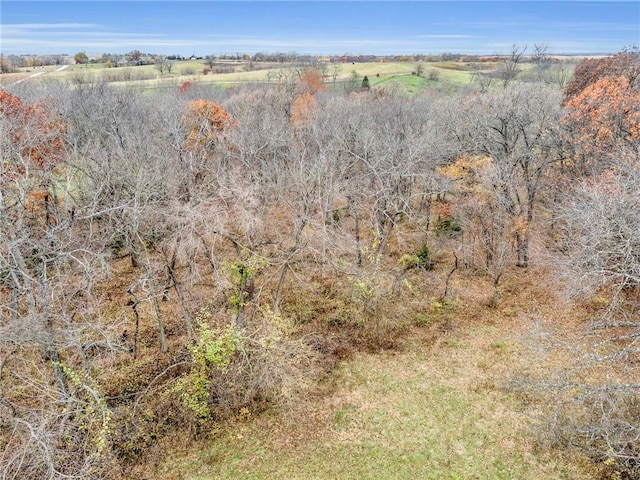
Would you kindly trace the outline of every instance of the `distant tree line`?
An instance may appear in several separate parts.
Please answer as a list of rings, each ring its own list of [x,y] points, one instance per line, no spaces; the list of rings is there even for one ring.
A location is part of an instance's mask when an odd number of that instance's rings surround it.
[[[511,55],[473,55],[447,52],[440,54],[386,55],[368,55],[347,53],[340,55],[315,55],[301,54],[294,51],[290,52],[257,52],[252,55],[246,53],[195,55],[187,56],[179,54],[163,55],[155,53],[144,53],[138,50],[134,50],[127,53],[104,53],[98,56],[84,59],[75,63],[109,63],[113,66],[136,66],[152,64],[154,59],[162,58],[168,61],[201,60],[211,63],[212,59],[216,61],[237,61],[250,62],[315,64],[321,61],[333,63],[405,62],[458,62],[462,63],[479,62],[500,62]],[[41,66],[70,64],[74,62],[74,55],[66,54],[54,55],[2,55],[2,68],[0,73],[8,73],[19,68],[31,68]],[[536,62],[536,53],[523,57],[522,62]],[[562,61],[547,54],[545,61],[551,64]]]

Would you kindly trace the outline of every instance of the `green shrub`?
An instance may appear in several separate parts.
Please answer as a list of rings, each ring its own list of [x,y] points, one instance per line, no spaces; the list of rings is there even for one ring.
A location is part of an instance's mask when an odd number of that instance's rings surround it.
[[[251,324],[241,329],[235,322],[228,320],[217,323],[207,307],[196,320],[197,341],[188,347],[191,358],[191,366],[189,372],[177,380],[171,389],[172,395],[177,396],[184,417],[194,425],[196,431],[208,424],[231,416],[244,409],[254,409],[295,397],[292,392],[305,387],[313,378],[311,374],[314,356],[307,344],[295,337],[295,327],[292,321],[264,308],[259,308]]]
[[[429,247],[425,244],[416,254],[417,260],[417,266],[424,269],[429,270],[433,269],[433,264],[431,254]]]
[[[0,285],[5,285],[9,284],[10,269],[6,268],[4,269],[0,269]]]
[[[457,233],[462,232],[462,228],[460,224],[456,220],[454,217],[446,216],[448,217],[439,218],[435,221],[434,230],[438,233]]]
[[[413,254],[405,254],[400,258],[399,263],[403,266],[408,269],[415,268],[421,268],[427,270],[431,270],[434,264],[433,263],[431,253],[429,247],[425,244],[420,250]]]
[[[241,347],[241,338],[235,326],[231,324],[222,329],[211,328],[206,322],[207,315],[203,314],[196,319],[198,338],[196,343],[188,346],[193,363],[192,371],[186,376],[179,379],[174,388],[174,392],[178,394],[185,408],[195,414],[198,418],[205,419],[211,415],[211,405],[212,379],[218,374],[226,374],[234,356]]]
[[[430,315],[423,313],[417,313],[415,318],[414,320],[414,324],[419,327],[426,327],[432,324],[434,320]]]

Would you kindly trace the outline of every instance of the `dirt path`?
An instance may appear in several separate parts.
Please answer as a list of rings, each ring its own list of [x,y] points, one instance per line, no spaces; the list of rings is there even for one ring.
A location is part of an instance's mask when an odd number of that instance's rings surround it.
[[[68,68],[71,65],[63,65],[51,72],[43,71],[42,71],[34,73],[28,76],[10,84],[8,85],[11,86],[16,85],[21,83],[27,80],[35,78],[40,77],[49,73],[62,71]]]

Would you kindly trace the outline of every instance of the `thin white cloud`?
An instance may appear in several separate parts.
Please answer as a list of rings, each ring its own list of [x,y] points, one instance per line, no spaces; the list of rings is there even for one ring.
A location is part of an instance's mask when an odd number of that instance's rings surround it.
[[[343,38],[328,40],[320,40],[311,38],[299,39],[285,39],[269,37],[233,37],[218,35],[210,35],[196,39],[179,39],[171,38],[163,34],[148,34],[101,32],[70,32],[68,36],[61,38],[57,36],[49,36],[45,39],[40,39],[33,36],[27,37],[9,37],[3,38],[3,45],[8,51],[14,47],[21,47],[31,49],[38,48],[59,48],[104,49],[111,51],[117,48],[169,47],[178,48],[191,48],[207,46],[217,49],[246,49],[250,51],[269,50],[307,50],[322,51],[340,49],[370,49],[401,50],[408,47],[419,47],[425,43],[418,40],[359,39]]]
[[[36,37],[15,37],[3,38],[3,53],[23,53],[27,51],[47,53],[64,51],[71,52],[83,50],[95,54],[106,52],[123,52],[135,49],[159,53],[175,52],[204,54],[237,51],[252,53],[260,51],[294,51],[311,54],[340,54],[345,52],[373,54],[424,53],[435,53],[446,51],[474,54],[489,54],[508,51],[514,42],[487,42],[477,41],[470,45],[468,36],[431,36],[425,35],[411,38],[389,39],[340,38],[328,40],[319,40],[315,38],[288,39],[268,37],[231,37],[219,35],[209,35],[196,39],[172,38],[162,34],[148,34],[101,32],[76,32],[71,37],[49,37],[40,39]],[[581,43],[554,42],[554,50],[579,53],[586,50]]]
[[[99,24],[89,23],[26,23],[22,24],[2,24],[3,28],[9,28],[13,27],[21,29],[34,30],[39,30],[44,29],[48,30],[52,29],[71,28],[93,28],[101,26]]]
[[[347,37],[330,39],[314,37],[288,38],[281,36],[243,36],[239,35],[207,34],[194,37],[172,37],[170,33],[143,33],[110,31],[100,31],[106,26],[92,23],[25,23],[2,25],[2,49],[5,54],[18,54],[34,52],[45,54],[63,51],[70,52],[83,50],[95,54],[106,52],[122,52],[138,49],[150,52],[165,53],[202,54],[238,51],[249,53],[260,51],[293,51],[312,54],[337,54],[348,52],[375,54],[422,53],[439,53],[446,51],[474,54],[489,54],[508,51],[514,42],[534,44],[525,40],[538,34],[528,28],[525,35],[505,42],[496,42],[496,38],[467,34],[424,34],[412,35],[405,38],[351,38]],[[551,38],[547,35],[545,39],[546,43],[554,44],[554,51],[570,52],[593,51],[593,42],[588,46],[578,43],[561,42],[561,38]],[[613,39],[598,41],[598,50],[618,50],[620,46],[612,44]],[[485,22],[484,25],[506,25],[500,22]]]
[[[598,48],[594,48],[592,44],[585,44],[584,42],[563,40],[553,41],[545,42],[553,52],[560,54],[591,54],[600,52],[605,53],[609,53],[614,52],[619,49],[619,45],[611,41],[601,42],[598,46]],[[476,53],[491,54],[507,54],[511,49],[514,42],[491,42],[480,46],[481,50]],[[534,45],[534,41],[529,42],[523,41],[520,45]]]
[[[0,24],[0,28],[3,36],[41,34],[50,33],[59,30],[67,29],[82,30],[93,30],[100,27],[100,25],[91,23],[25,23],[23,24]]]
[[[170,39],[164,40],[145,39],[125,37],[121,37],[102,41],[90,40],[65,39],[57,40],[48,40],[45,42],[35,39],[3,39],[4,46],[13,47],[24,47],[19,50],[25,50],[25,47],[51,50],[53,48],[70,48],[91,50],[92,49],[106,49],[103,51],[110,51],[121,48],[138,48],[143,46],[156,47],[189,47],[196,46],[211,45],[212,42],[187,40],[174,40]]]
[[[103,32],[57,32],[49,34],[51,38],[66,36],[69,38],[91,38],[95,37],[100,38],[125,39],[149,39],[151,40],[159,38],[166,38],[167,34],[139,33],[125,33]]]
[[[633,23],[625,24],[609,22],[567,22],[548,20],[544,24],[547,30],[550,28],[561,30],[566,29],[596,31],[600,29],[628,31],[638,31],[638,23]],[[504,28],[520,28],[529,30],[538,26],[538,22],[530,21],[483,21],[479,22],[469,22],[469,28],[487,28],[491,29]],[[448,25],[446,24],[438,24],[441,25]]]
[[[425,34],[423,35],[415,35],[416,38],[439,39],[461,39],[482,38],[476,35],[458,34]]]

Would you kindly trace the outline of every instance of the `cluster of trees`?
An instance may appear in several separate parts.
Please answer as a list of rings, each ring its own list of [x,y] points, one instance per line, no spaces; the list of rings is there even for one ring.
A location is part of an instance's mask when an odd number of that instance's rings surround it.
[[[513,44],[510,52],[506,55],[490,57],[483,57],[479,59],[480,63],[489,62],[496,67],[490,68],[476,68],[474,72],[474,78],[481,91],[486,91],[490,89],[497,83],[505,87],[517,78],[534,82],[553,83],[563,89],[570,78],[573,65],[571,60],[560,60],[552,56],[547,45],[543,44],[534,44],[533,49],[528,53],[528,46],[524,45]],[[525,63],[532,64],[532,68],[523,69]]]
[[[11,73],[16,71],[21,68],[32,68],[44,66],[57,65],[99,63],[108,63],[113,66],[135,66],[151,64],[156,58],[163,59],[166,61],[183,60],[184,58],[176,55],[166,56],[142,53],[138,49],[125,54],[119,54],[105,53],[98,57],[89,57],[84,50],[71,55],[67,54],[45,55],[0,55],[0,73]]]
[[[321,72],[310,68],[279,83],[250,89],[213,90],[189,84],[148,94],[92,82],[69,87],[54,83],[19,85],[13,93],[0,92],[2,162],[0,166],[0,467],[3,478],[114,478],[165,432],[184,424],[196,431],[240,407],[294,398],[296,390],[313,379],[346,342],[374,348],[390,344],[424,297],[450,294],[443,280],[428,271],[439,261],[486,274],[493,280],[487,303],[498,305],[500,281],[511,266],[525,268],[536,261],[536,245],[547,245],[578,279],[583,292],[609,291],[611,322],[638,309],[640,274],[638,52],[634,50],[613,56],[616,69],[583,62],[563,93],[555,84],[506,82],[482,92],[426,93],[409,99],[375,88],[352,93],[326,91]],[[615,444],[608,430],[587,446],[600,454],[605,437],[616,459],[638,458],[638,441],[625,437]],[[623,355],[632,358],[637,337],[632,333]],[[638,417],[629,420],[637,433]]]
[[[15,71],[19,68],[32,68],[41,66],[56,65],[64,65],[69,63],[69,56],[65,54],[47,55],[4,55],[0,54],[0,73],[11,73]]]

